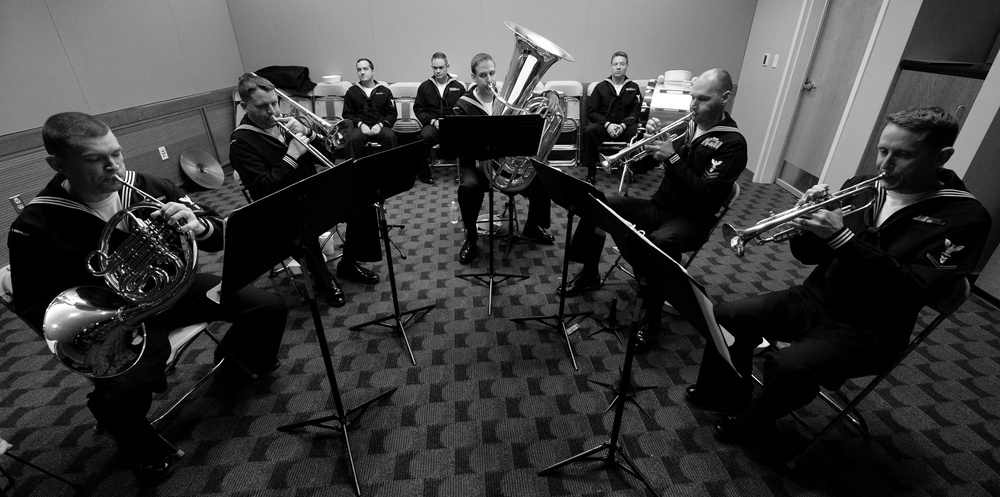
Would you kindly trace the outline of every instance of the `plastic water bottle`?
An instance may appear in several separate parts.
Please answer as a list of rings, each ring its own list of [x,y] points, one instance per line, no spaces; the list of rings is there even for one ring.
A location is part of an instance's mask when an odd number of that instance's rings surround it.
[[[459,220],[459,209],[457,201],[452,201],[449,208],[450,212],[449,213],[449,220],[451,224],[457,224]]]

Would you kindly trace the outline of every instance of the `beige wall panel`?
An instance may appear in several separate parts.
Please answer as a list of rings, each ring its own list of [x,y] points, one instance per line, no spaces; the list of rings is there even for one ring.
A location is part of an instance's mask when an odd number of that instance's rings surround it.
[[[312,81],[319,82],[323,74],[340,74],[348,81],[356,80],[354,62],[357,58],[373,52],[372,23],[368,2],[353,0],[302,0],[286,1],[264,0],[228,0],[229,10],[244,69],[250,71],[273,65],[295,65],[309,67]]]
[[[775,104],[786,68],[801,9],[790,9],[784,0],[759,0],[757,4],[757,19],[766,20],[764,25],[755,26],[747,42],[744,58],[741,64],[739,96],[734,101],[733,115],[747,141],[748,147],[749,169],[755,170],[775,111]],[[763,67],[762,62],[764,53],[773,55],[778,54],[779,68]]]
[[[469,80],[468,60],[482,50],[495,57],[501,73],[505,73],[514,47],[514,36],[504,25],[504,20],[520,24],[553,41],[575,57],[576,63],[558,62],[546,74],[544,80],[566,79],[587,82],[604,78],[608,72],[610,52],[624,47],[633,59],[632,78],[647,77],[675,66],[698,72],[716,66],[727,67],[738,77],[756,2],[745,0],[637,0],[626,2],[555,0],[542,2],[527,0],[462,2],[397,0],[304,0],[281,2],[274,0],[228,0],[232,23],[245,69],[250,70],[270,65],[303,65],[309,68],[313,80],[319,82],[323,74],[339,74],[347,81],[356,81],[355,60],[363,56],[372,58],[376,65],[376,78],[383,81],[421,81],[429,76],[429,54],[439,50],[448,53],[452,71],[464,81]]]
[[[588,32],[585,28],[587,24],[587,3],[570,0],[548,1],[513,0],[502,2],[482,2],[483,10],[482,17],[484,50],[494,56],[498,67],[498,78],[503,79],[506,75],[515,44],[514,33],[504,25],[504,21],[509,21],[520,25],[541,35],[571,54],[575,58],[575,62],[557,61],[543,76],[542,81],[559,80],[573,80],[580,81],[584,73]]]
[[[568,79],[591,81],[602,79],[610,73],[610,54],[617,50],[623,50],[630,54],[629,77],[636,79],[647,79],[671,69],[685,69],[697,74],[714,67],[723,67],[730,71],[735,81],[739,80],[741,66],[757,2],[745,0],[634,0],[626,2],[613,2],[590,0],[589,5],[586,58],[581,66],[584,72]]]
[[[97,114],[195,93],[191,79],[185,72],[177,70],[186,66],[178,32],[174,25],[169,4],[155,0],[95,0],[86,2],[55,1],[49,2],[49,8],[92,113]]]
[[[88,111],[87,105],[70,62],[67,56],[45,3],[37,0],[0,0],[0,87],[5,89],[3,100],[3,117],[0,121],[0,136],[35,127],[41,126],[47,116],[65,110]]]
[[[186,65],[172,69],[188,74],[192,83],[194,93],[205,92],[235,85],[238,77],[244,71],[225,0],[170,0],[170,9],[179,38]]]
[[[373,52],[370,56],[376,65],[376,78],[383,81],[421,81],[431,76],[430,57],[434,52],[441,51],[448,56],[451,73],[456,74],[461,81],[470,82],[469,62],[473,55],[482,51],[481,33],[482,29],[482,6],[477,2],[452,2],[447,9],[434,2],[403,0],[390,0],[379,3],[379,14],[372,26]],[[357,55],[344,63],[350,64],[339,73],[348,81],[357,81],[353,63],[361,54]]]

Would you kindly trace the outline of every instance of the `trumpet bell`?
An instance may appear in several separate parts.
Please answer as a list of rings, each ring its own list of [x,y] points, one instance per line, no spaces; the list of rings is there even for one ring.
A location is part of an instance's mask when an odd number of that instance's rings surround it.
[[[722,232],[724,240],[728,241],[729,246],[736,256],[741,257],[745,254],[745,241],[743,240],[742,233],[729,223],[725,223],[722,227]]]

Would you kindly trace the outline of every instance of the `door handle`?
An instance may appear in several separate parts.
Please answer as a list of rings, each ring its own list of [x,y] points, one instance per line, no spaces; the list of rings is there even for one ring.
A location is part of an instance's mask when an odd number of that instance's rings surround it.
[[[807,78],[803,84],[802,89],[802,90],[807,92],[811,92],[817,89],[817,86],[813,84],[811,80]]]

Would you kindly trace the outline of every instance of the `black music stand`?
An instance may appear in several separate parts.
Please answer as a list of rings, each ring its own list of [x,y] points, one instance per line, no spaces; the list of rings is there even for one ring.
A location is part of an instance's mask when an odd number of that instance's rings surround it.
[[[690,277],[684,268],[633,228],[631,224],[602,203],[591,218],[588,205],[581,205],[580,215],[594,221],[596,225],[612,235],[625,257],[636,267],[644,268],[642,279],[655,279],[662,282],[668,300],[679,303],[675,307],[695,328],[711,337],[725,359],[732,365],[722,333],[714,318],[713,305],[701,286]],[[638,392],[653,387],[640,387],[633,384],[631,374],[637,332],[641,324],[643,298],[638,298],[634,314],[631,335],[628,341],[620,378],[615,385],[598,383],[613,389],[617,395],[608,409],[616,407],[609,439],[603,443],[539,471],[539,475],[545,475],[571,463],[585,461],[599,461],[608,466],[613,465],[638,479],[655,495],[660,495],[624,450],[619,440],[625,402],[631,401],[638,406],[632,397]],[[603,456],[597,455],[606,450]],[[619,454],[624,463],[618,460]]]
[[[566,235],[566,241],[562,269],[562,286],[566,284],[567,279],[572,235],[573,218],[579,204],[595,202],[595,198],[603,199],[604,195],[592,185],[532,159],[533,166],[538,177],[543,183],[555,203],[567,209],[568,213]],[[565,313],[565,295],[560,293],[558,314],[548,316],[540,315],[510,319],[516,323],[522,323],[530,321],[537,321],[560,332],[565,340],[567,349],[575,371],[579,369],[577,364],[570,339],[570,332],[566,325],[581,316],[589,316],[592,312]]]
[[[228,218],[226,230],[226,247],[221,294],[222,301],[289,256],[305,256],[305,240],[315,239],[332,225],[345,221],[350,197],[358,172],[357,163],[349,161],[334,168],[321,172],[235,210]],[[340,431],[344,441],[356,495],[361,495],[348,432],[349,425],[358,419],[371,404],[391,395],[397,388],[392,388],[350,409],[345,409],[334,369],[324,328],[314,293],[308,266],[304,263],[301,267],[306,294],[335,406],[335,414],[279,427],[279,431],[286,432],[305,426],[314,426]],[[253,250],[233,250],[237,247],[253,247]],[[269,236],[259,237],[262,232]]]
[[[451,156],[482,160],[494,160],[506,157],[533,156],[537,153],[538,144],[542,134],[543,122],[542,116],[537,114],[505,116],[449,116],[441,119],[441,153]],[[530,276],[508,273],[499,273],[495,271],[493,233],[489,237],[489,263],[487,272],[456,275],[460,278],[475,279],[488,286],[488,315],[492,315],[492,298],[494,286],[512,278],[526,280]],[[491,185],[488,190],[488,217],[491,228],[493,221],[493,189]]]
[[[411,189],[416,179],[416,172],[422,158],[423,145],[420,141],[377,153],[357,160],[360,170],[356,186],[356,195],[352,202],[353,207],[359,207],[374,203],[376,208],[380,233],[384,246],[393,303],[393,313],[348,328],[352,331],[360,330],[370,325],[375,324],[399,331],[402,336],[412,363],[416,363],[404,326],[411,319],[419,312],[428,312],[437,305],[432,304],[401,312],[400,308],[394,271],[391,247],[384,205],[386,199]],[[391,324],[384,323],[391,320]]]

